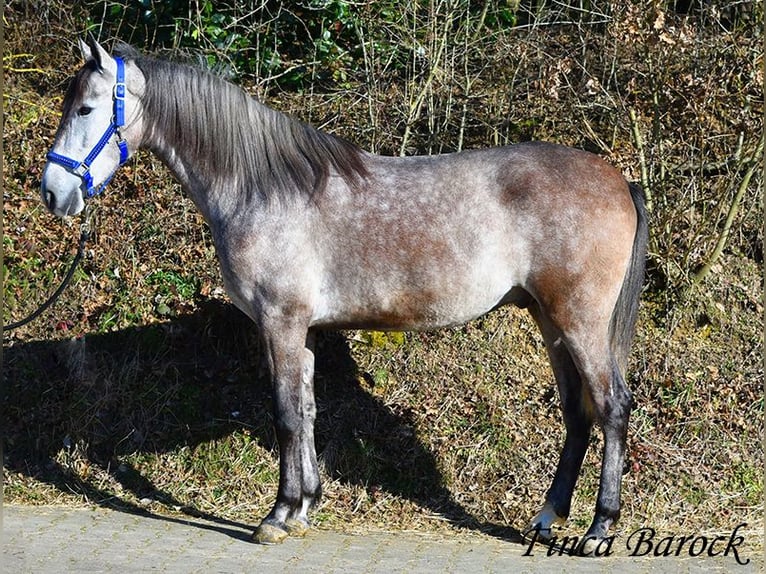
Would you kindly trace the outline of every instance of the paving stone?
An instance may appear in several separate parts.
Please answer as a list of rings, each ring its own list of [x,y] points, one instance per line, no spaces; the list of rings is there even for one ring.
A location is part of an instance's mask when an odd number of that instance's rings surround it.
[[[54,507],[4,506],[3,512],[2,550],[0,554],[0,572],[11,574],[114,573],[161,573],[238,574],[244,572],[295,573],[306,572],[371,574],[480,573],[511,572],[520,574],[626,572],[660,574],[723,572],[751,573],[760,571],[763,566],[763,556],[747,556],[751,563],[742,567],[731,558],[631,558],[617,555],[604,558],[583,558],[564,556],[547,556],[545,549],[535,547],[533,556],[524,556],[527,547],[489,536],[474,534],[443,535],[407,533],[374,533],[359,535],[313,530],[305,538],[289,539],[280,545],[262,546],[249,542],[251,526],[224,521],[187,520],[155,515],[138,515],[109,510]]]

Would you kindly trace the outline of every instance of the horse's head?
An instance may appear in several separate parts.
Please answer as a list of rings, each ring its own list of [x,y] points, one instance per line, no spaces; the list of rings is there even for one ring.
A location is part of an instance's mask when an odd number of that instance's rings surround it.
[[[43,174],[41,188],[43,201],[50,211],[59,216],[75,215],[84,208],[86,198],[100,193],[116,170],[139,145],[141,130],[141,97],[144,86],[143,75],[134,63],[110,56],[94,39],[90,38],[85,42],[79,40],[85,63],[73,79],[64,100],[61,122]]]

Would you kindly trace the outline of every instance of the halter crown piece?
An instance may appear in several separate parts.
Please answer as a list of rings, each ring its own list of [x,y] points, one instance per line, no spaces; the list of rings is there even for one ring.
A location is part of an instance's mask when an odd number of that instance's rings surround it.
[[[112,121],[102,136],[84,160],[79,161],[51,151],[47,155],[48,160],[66,167],[82,178],[86,188],[85,197],[90,198],[102,193],[116,172],[117,167],[99,187],[94,186],[90,168],[92,163],[105,147],[113,135],[117,135],[117,143],[120,153],[120,160],[118,168],[128,160],[128,147],[120,132],[120,128],[125,125],[125,97],[126,93],[124,60],[118,57],[114,57],[117,65],[116,82],[113,90],[114,110]]]

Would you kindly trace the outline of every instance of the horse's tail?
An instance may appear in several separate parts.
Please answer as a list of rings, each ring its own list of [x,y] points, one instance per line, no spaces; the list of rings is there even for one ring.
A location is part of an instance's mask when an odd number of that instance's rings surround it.
[[[625,375],[631,343],[634,335],[638,311],[640,294],[644,281],[645,265],[648,237],[648,228],[647,215],[643,190],[638,184],[628,183],[630,193],[637,213],[637,225],[629,265],[611,318],[610,331],[611,349],[621,373]]]

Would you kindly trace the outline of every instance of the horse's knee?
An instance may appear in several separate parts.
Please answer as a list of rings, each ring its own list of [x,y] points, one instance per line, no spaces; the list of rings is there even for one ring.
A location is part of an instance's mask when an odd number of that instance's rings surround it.
[[[277,405],[274,410],[274,428],[279,435],[286,436],[292,436],[300,432],[304,422],[303,417],[298,409],[291,406]]]

